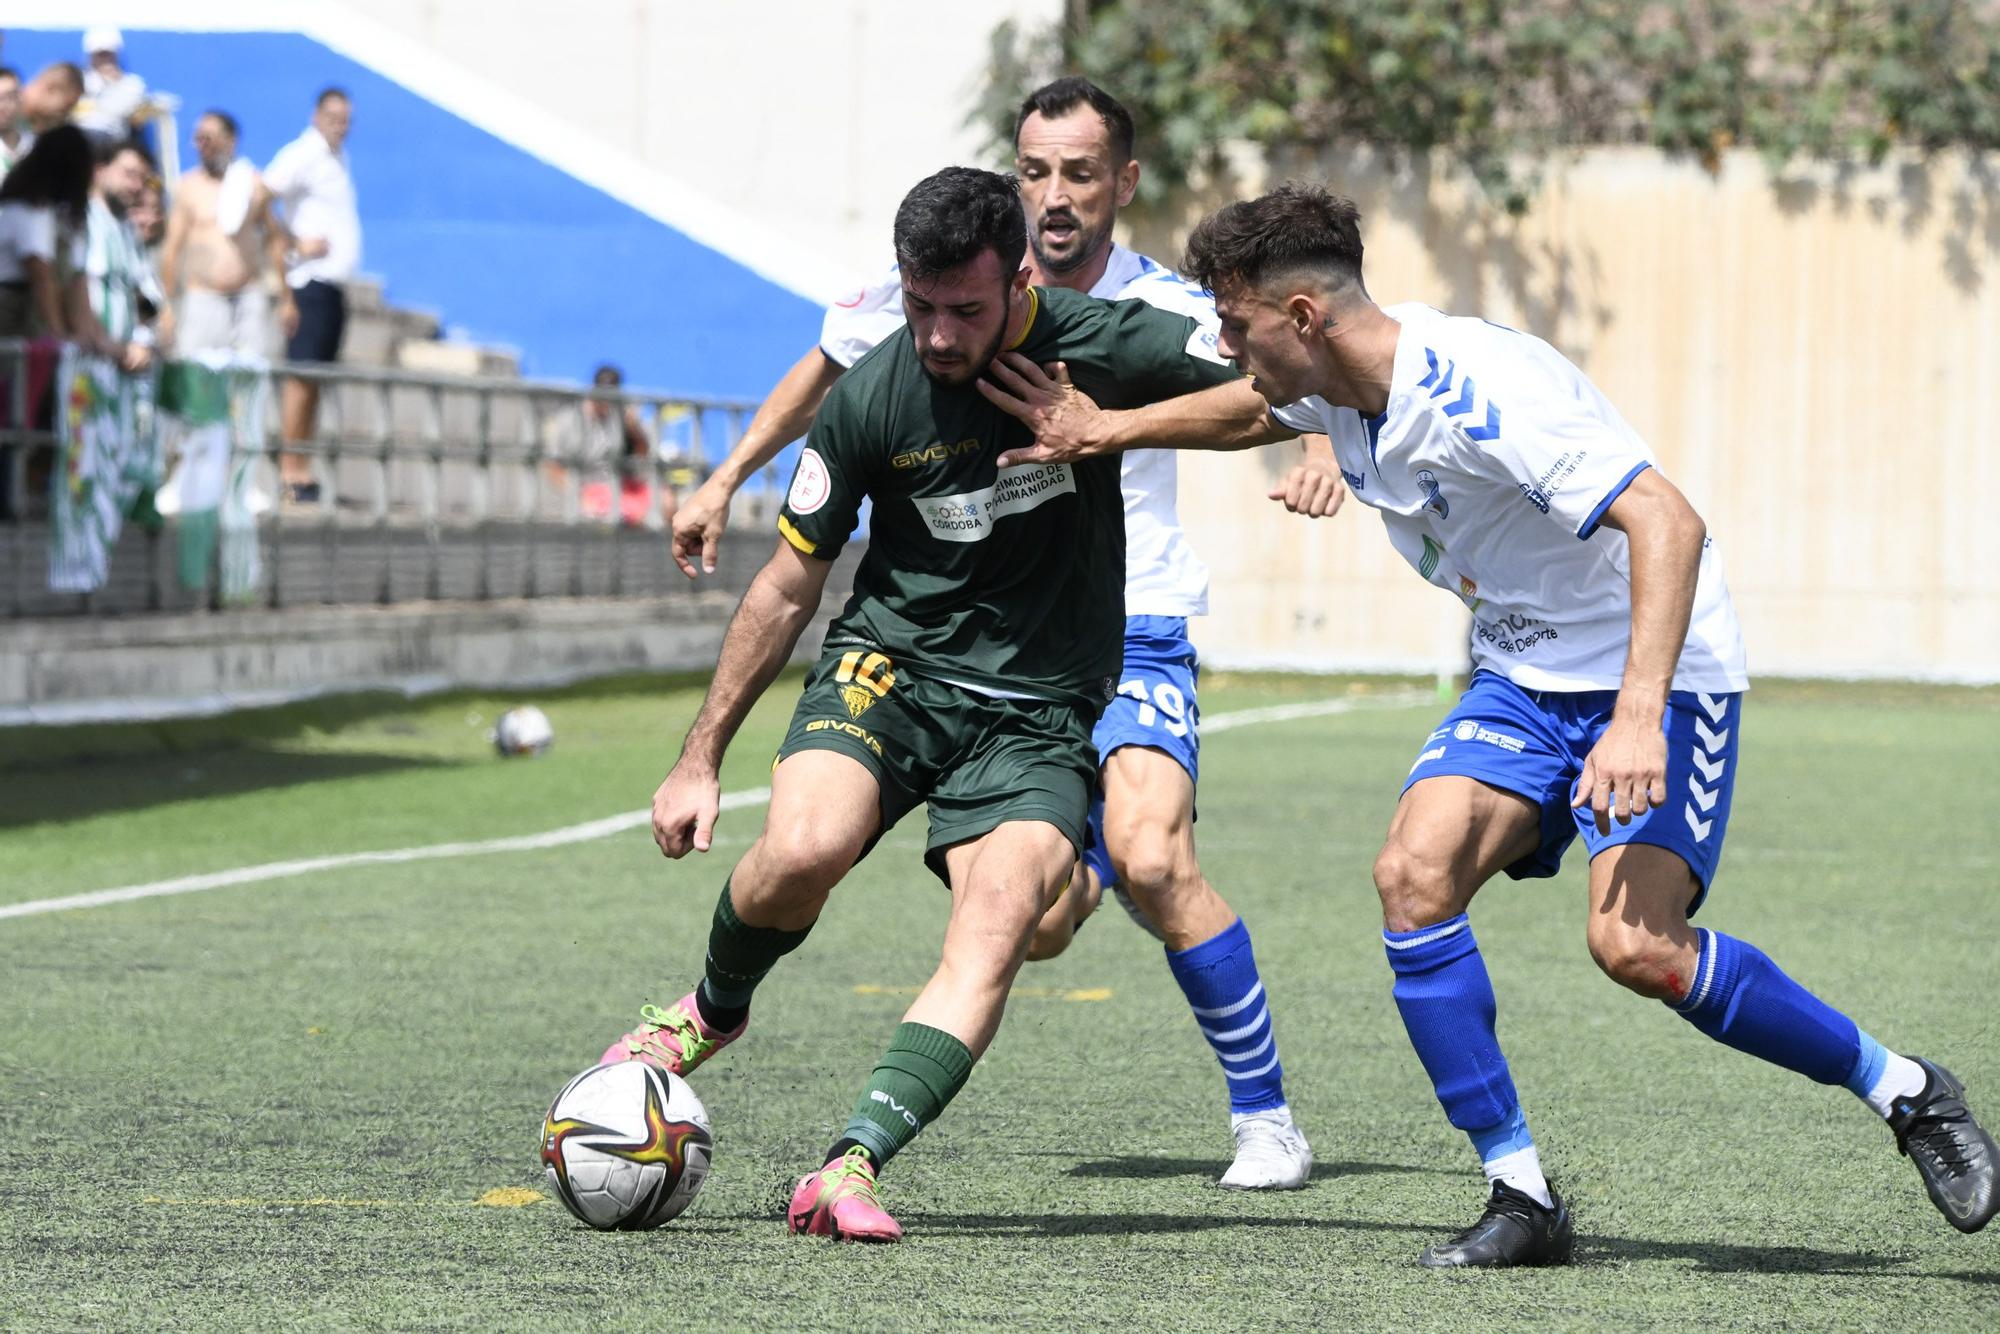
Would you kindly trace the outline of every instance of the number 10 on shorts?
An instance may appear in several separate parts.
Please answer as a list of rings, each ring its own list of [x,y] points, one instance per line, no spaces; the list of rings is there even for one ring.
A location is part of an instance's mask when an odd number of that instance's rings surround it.
[[[1163,726],[1168,733],[1176,737],[1185,737],[1189,731],[1186,701],[1180,689],[1169,681],[1152,682],[1149,696],[1148,684],[1144,679],[1135,678],[1122,681],[1116,690],[1119,695],[1139,701],[1138,720],[1141,727]]]

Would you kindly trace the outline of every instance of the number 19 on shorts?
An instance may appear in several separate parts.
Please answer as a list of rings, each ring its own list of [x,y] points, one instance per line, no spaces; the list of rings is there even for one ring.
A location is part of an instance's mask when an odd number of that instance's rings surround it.
[[[1138,677],[1122,681],[1117,688],[1117,694],[1139,701],[1138,722],[1147,727],[1162,726],[1171,736],[1184,737],[1189,731],[1186,700],[1179,687],[1168,681],[1148,682]]]

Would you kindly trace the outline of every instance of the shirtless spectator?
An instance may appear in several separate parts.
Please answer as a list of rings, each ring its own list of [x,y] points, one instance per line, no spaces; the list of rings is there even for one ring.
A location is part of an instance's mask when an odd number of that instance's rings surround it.
[[[288,338],[297,326],[297,309],[283,275],[289,236],[270,212],[271,196],[251,162],[237,156],[238,126],[226,112],[210,110],[199,118],[193,137],[200,164],[183,175],[175,195],[159,262],[161,285],[176,308],[162,320],[163,341],[169,333],[177,355],[190,356],[213,350],[253,357],[266,356],[270,305],[275,296],[279,325]]]

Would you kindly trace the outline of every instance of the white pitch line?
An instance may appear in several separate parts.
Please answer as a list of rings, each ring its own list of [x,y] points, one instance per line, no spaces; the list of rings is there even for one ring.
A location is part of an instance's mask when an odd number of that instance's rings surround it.
[[[320,871],[364,865],[396,864],[444,858],[540,850],[598,839],[650,824],[651,812],[647,808],[529,835],[340,854],[254,865],[60,897],[0,905],[0,919],[18,918],[291,878]],[[1399,707],[1423,702],[1430,697],[1423,692],[1400,692],[1376,696],[1352,697],[1245,710],[1214,716],[1200,724],[1204,734],[1252,724],[1332,715],[1367,708]],[[719,808],[725,811],[762,804],[770,798],[769,787],[723,793]]]

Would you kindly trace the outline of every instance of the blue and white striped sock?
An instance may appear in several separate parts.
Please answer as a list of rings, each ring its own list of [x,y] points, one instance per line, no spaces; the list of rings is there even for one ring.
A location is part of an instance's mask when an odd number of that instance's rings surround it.
[[[1285,1106],[1281,1066],[1264,989],[1259,977],[1247,928],[1239,919],[1215,937],[1183,951],[1166,953],[1169,967],[1187,999],[1203,1035],[1220,1060],[1228,1086],[1232,1113],[1239,1114],[1274,1110]]]

